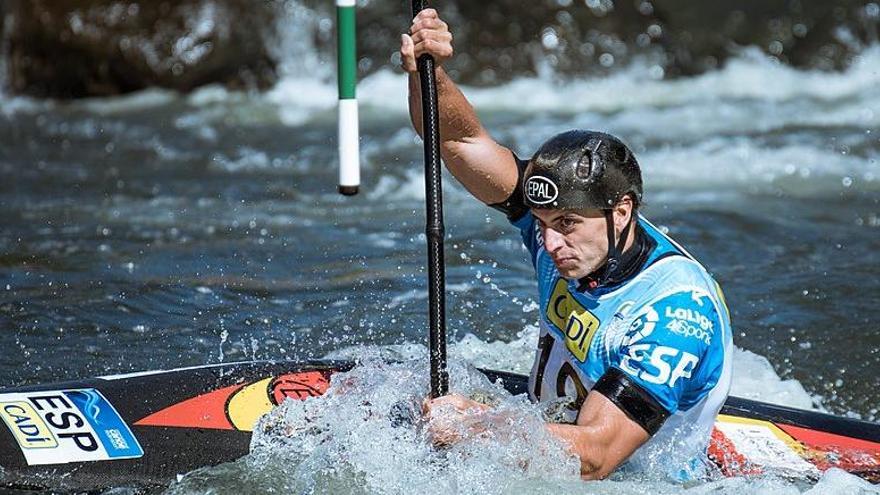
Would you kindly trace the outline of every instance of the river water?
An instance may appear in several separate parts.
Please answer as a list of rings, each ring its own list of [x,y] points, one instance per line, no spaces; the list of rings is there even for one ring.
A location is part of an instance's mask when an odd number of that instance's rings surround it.
[[[264,93],[233,92],[210,86],[188,95],[153,89],[121,97],[63,102],[0,95],[0,385],[9,386],[121,372],[247,359],[297,359],[331,354],[357,355],[364,345],[400,349],[425,343],[427,301],[421,147],[406,117],[405,76],[389,68],[378,70],[360,83],[363,182],[361,195],[347,199],[336,194],[335,87],[329,62],[318,56],[295,59],[274,88]],[[749,49],[717,70],[686,78],[665,79],[650,62],[638,60],[607,75],[558,78],[553,73],[521,77],[490,87],[464,87],[494,138],[526,157],[548,136],[572,128],[600,129],[618,135],[632,146],[643,168],[646,186],[644,214],[690,250],[721,282],[731,308],[737,348],[734,394],[876,421],[880,404],[880,175],[880,48],[868,48],[843,73],[794,69]],[[475,201],[448,175],[444,184],[449,335],[453,356],[479,365],[524,372],[530,367],[538,317],[533,272],[516,234],[501,215]],[[733,480],[693,488],[699,492],[799,493],[805,486],[774,480]],[[674,492],[684,488],[655,483],[642,486],[625,480],[584,486],[584,492]],[[552,470],[510,490],[582,490],[576,483]],[[849,492],[865,488],[843,473],[830,473],[813,490]],[[240,471],[214,473],[191,491],[233,490]],[[367,471],[368,491],[395,492],[395,485]],[[448,487],[490,488],[493,478],[470,477],[485,486],[446,480]]]

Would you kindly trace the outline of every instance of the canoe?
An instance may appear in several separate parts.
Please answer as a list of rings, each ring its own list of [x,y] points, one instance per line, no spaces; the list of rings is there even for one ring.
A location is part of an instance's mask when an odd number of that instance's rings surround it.
[[[95,491],[121,486],[142,488],[147,491],[164,488],[179,475],[197,468],[232,461],[248,453],[252,429],[259,418],[286,399],[300,400],[322,395],[329,386],[332,374],[351,369],[354,363],[343,361],[251,361],[126,374],[0,390],[0,455],[0,485],[6,489]],[[835,466],[873,482],[880,482],[880,425],[872,423],[730,396],[717,419],[708,454],[725,475],[736,476],[773,471],[800,478],[819,478],[824,470]],[[482,370],[493,381],[500,380],[511,394],[526,393],[528,377],[500,371]]]

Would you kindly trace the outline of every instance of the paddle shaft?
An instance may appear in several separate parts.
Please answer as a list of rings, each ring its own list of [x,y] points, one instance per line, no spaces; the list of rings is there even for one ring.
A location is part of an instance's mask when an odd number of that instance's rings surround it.
[[[427,221],[426,230],[428,253],[429,288],[429,340],[431,397],[435,398],[447,394],[448,388],[448,378],[446,348],[445,309],[445,281],[444,230],[442,208],[442,193],[438,104],[434,58],[424,53],[417,61],[420,79],[422,107]],[[425,8],[425,2],[421,0],[412,0],[412,12],[414,17]]]

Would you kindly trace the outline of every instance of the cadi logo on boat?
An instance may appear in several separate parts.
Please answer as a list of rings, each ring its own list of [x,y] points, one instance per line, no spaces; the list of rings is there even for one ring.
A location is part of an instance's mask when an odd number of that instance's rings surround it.
[[[539,204],[547,204],[556,200],[558,196],[558,188],[555,183],[546,177],[534,176],[528,179],[525,184],[526,194],[528,198],[532,203]]]

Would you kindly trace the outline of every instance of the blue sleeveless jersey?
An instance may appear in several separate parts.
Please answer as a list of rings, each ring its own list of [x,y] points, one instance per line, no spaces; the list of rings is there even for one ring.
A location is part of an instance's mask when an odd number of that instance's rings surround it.
[[[637,469],[662,470],[677,478],[690,477],[680,469],[687,470],[707,447],[714,421],[729,392],[733,349],[729,315],[719,286],[701,265],[682,248],[640,215],[638,221],[645,233],[657,244],[639,272],[620,285],[587,292],[578,290],[578,281],[563,279],[545,248],[538,224],[530,212],[512,223],[519,228],[537,273],[540,309],[540,341],[530,379],[530,394],[534,400],[547,401],[566,396],[582,400],[601,376],[613,367],[624,373],[652,396],[670,415],[657,432],[630,457],[626,466]],[[577,411],[571,410],[569,419],[575,420]]]

